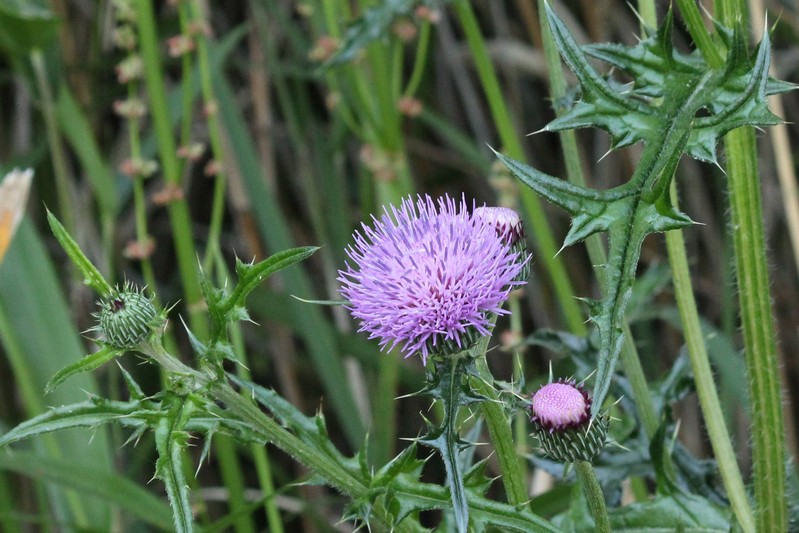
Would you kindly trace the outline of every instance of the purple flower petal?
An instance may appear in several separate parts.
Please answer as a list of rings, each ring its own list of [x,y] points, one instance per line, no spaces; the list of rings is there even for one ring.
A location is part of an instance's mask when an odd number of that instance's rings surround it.
[[[469,213],[464,199],[457,203],[447,195],[436,202],[428,196],[419,196],[415,202],[407,197],[399,207],[386,208],[379,219],[373,217],[372,226],[363,225],[361,231],[354,234],[355,243],[346,250],[349,260],[337,279],[342,283],[341,293],[350,302],[348,307],[354,317],[360,321],[359,331],[368,332],[385,350],[399,346],[406,357],[420,351],[424,361],[447,341],[465,349],[470,333],[490,334],[490,314],[505,314],[501,306],[512,289],[524,283],[515,279],[527,261],[500,238],[493,225]]]

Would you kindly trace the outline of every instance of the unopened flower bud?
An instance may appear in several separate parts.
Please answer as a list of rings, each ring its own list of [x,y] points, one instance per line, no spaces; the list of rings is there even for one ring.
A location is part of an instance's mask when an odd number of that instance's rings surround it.
[[[140,291],[127,284],[121,291],[118,287],[111,295],[99,302],[101,310],[96,315],[99,321],[99,326],[95,329],[100,332],[101,338],[110,345],[117,348],[133,349],[162,327],[164,323],[164,319],[157,311],[151,300]]]
[[[221,162],[216,160],[210,160],[205,166],[203,171],[206,177],[210,177],[215,176],[223,172],[223,166]]]
[[[393,24],[391,28],[392,32],[397,38],[403,42],[409,42],[415,38],[418,32],[415,24],[409,20],[405,19],[400,19]]]
[[[590,415],[592,400],[588,392],[583,387],[569,380],[561,380],[543,386],[533,395],[531,404],[532,418],[535,434],[539,440],[544,454],[557,461],[564,462],[592,461],[605,446],[608,427],[607,417],[599,416],[592,419]]]
[[[190,143],[182,146],[178,148],[176,154],[179,158],[186,159],[190,161],[195,161],[199,160],[202,156],[205,150],[205,144],[200,142]]]
[[[122,22],[136,22],[137,16],[133,0],[113,0],[113,6],[115,9],[115,15],[116,19]]]
[[[120,172],[133,179],[142,178],[148,178],[154,174],[158,169],[158,164],[156,161],[139,158],[127,158],[120,164],[119,168]]]
[[[182,188],[176,184],[172,183],[166,183],[164,188],[154,193],[151,198],[154,204],[158,206],[164,206],[176,201],[184,200],[184,193]]]
[[[320,62],[324,62],[330,59],[337,51],[339,47],[339,41],[333,37],[327,36],[323,36],[318,39],[308,55],[310,60]]]
[[[427,6],[421,5],[416,8],[414,12],[417,17],[421,19],[429,22],[435,24],[439,22],[441,18],[441,13],[437,10],[434,9]]]
[[[511,251],[518,254],[518,260],[524,263],[524,268],[520,271],[518,280],[525,281],[529,279],[531,272],[530,259],[527,253],[523,223],[518,213],[512,209],[504,207],[477,207],[474,211],[474,217],[482,220],[496,229],[497,234],[505,243],[511,247]]]

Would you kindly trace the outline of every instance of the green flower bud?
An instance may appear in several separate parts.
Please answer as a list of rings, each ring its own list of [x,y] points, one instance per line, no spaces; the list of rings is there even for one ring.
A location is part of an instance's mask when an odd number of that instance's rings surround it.
[[[124,288],[115,290],[112,294],[99,302],[101,310],[95,315],[100,323],[95,329],[100,332],[101,338],[110,345],[117,348],[134,348],[163,326],[164,319],[157,311],[150,298],[146,297],[143,293],[126,284]]]

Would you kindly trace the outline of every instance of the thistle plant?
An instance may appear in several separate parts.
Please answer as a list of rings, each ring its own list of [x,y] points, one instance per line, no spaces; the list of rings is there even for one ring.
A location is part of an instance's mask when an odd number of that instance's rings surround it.
[[[323,0],[318,9],[302,2],[291,15],[322,35],[304,59],[301,84],[283,67],[263,87],[277,87],[291,140],[303,158],[296,191],[320,246],[296,246],[277,201],[281,186],[268,191],[236,96],[218,72],[237,39],[216,43],[205,8],[194,0],[173,1],[181,33],[167,41],[183,79],[174,100],[167,95],[156,15],[149,0],[119,0],[116,41],[125,57],[118,72],[129,96],[114,107],[127,122],[130,159],[123,166],[136,180],[129,186],[138,248],[129,246],[124,257],[141,261],[132,277],[107,274],[77,237],[77,212],[60,189],[62,219],[47,211],[49,229],[97,303],[84,337],[92,352],[69,361],[42,384],[49,399],[76,383],[79,375],[110,367],[108,395],[91,389],[87,400],[54,403],[0,435],[0,448],[49,437],[61,429],[119,427],[127,441],[149,449],[150,471],[168,522],[139,510],[143,520],[180,532],[229,529],[247,533],[262,525],[281,533],[288,514],[309,514],[321,499],[282,497],[299,486],[324,485],[337,515],[319,526],[408,533],[428,531],[489,532],[788,531],[786,477],[776,364],[761,353],[747,356],[754,438],[751,500],[728,435],[693,298],[679,231],[696,223],[675,204],[675,178],[683,155],[721,169],[718,143],[741,129],[779,124],[766,99],[794,87],[770,77],[771,45],[768,31],[751,54],[742,28],[716,24],[715,39],[709,39],[693,4],[679,2],[700,52],[683,53],[672,43],[676,20],[671,10],[632,47],[614,43],[579,45],[551,5],[539,1],[544,32],[579,84],[557,103],[557,115],[538,134],[593,127],[608,132],[612,151],[640,143],[643,147],[630,179],[603,191],[548,175],[525,163],[475,13],[467,1],[369,3],[347,29],[339,26],[354,4]],[[483,155],[423,104],[430,36],[449,13],[460,22],[503,147]],[[633,354],[617,363],[630,331],[626,321],[649,308],[670,277],[660,271],[640,273],[641,248],[648,235],[666,232],[676,295],[689,355],[678,354],[666,374],[648,382]],[[514,183],[501,190],[501,208],[462,192],[434,196],[410,192],[416,182],[403,128],[416,119],[458,145],[487,171],[492,161]],[[302,372],[325,392],[308,399],[312,415],[249,370],[265,364],[261,346],[247,345],[244,325],[265,316],[288,322],[312,361]],[[598,263],[600,298],[576,298],[537,197],[564,209],[572,219],[563,247],[591,239],[592,260],[605,254],[597,235],[607,233],[607,258]],[[165,185],[152,202],[167,209],[182,295],[164,307],[152,233],[145,175]],[[245,262],[226,247],[226,194],[232,194],[245,228],[250,221],[238,176],[252,199],[254,217],[269,253]],[[671,406],[697,391],[715,456],[698,460],[680,441]],[[191,222],[189,186],[182,178],[205,156],[213,190],[205,249],[197,249]],[[311,71],[327,84],[331,137],[304,130],[313,106],[294,106]],[[336,164],[305,161],[311,153],[332,151],[341,136],[362,142],[358,188],[334,175]],[[203,499],[201,471],[217,458],[229,513],[217,521]],[[16,259],[11,245],[22,208],[1,196],[0,261]],[[0,338],[16,370],[22,366],[8,308],[0,285]],[[744,310],[744,337],[768,346],[752,315],[770,323],[767,304]],[[79,497],[74,496],[54,527],[88,529]],[[68,179],[55,121],[46,120],[59,181]],[[731,184],[735,225],[760,218]],[[524,350],[532,346],[556,352],[547,378]],[[343,197],[357,189],[363,221],[353,233]],[[113,191],[102,202],[105,246],[109,246],[116,200]],[[269,446],[302,467],[299,480],[274,465]],[[252,4],[256,24],[284,14],[281,6]],[[133,364],[156,366],[160,383],[142,385]],[[404,52],[419,34],[410,80],[403,84]],[[0,529],[15,523],[3,514],[9,492],[0,468]],[[117,506],[145,491],[118,481]],[[194,93],[201,95],[205,134],[193,127]],[[743,284],[764,265],[738,259]],[[543,310],[571,331],[537,327]],[[275,50],[293,46],[299,33],[262,51],[279,64]],[[41,54],[31,54],[42,89],[48,87]],[[323,284],[333,300],[301,300]],[[403,424],[393,424],[400,409],[423,409]],[[740,179],[737,155],[729,152],[731,180]],[[392,409],[390,431],[380,424],[381,409]],[[52,112],[53,94],[42,90],[43,110]],[[144,115],[152,117],[154,143],[148,141]],[[747,241],[735,227],[736,254]],[[279,273],[281,280],[264,292],[260,286]],[[592,58],[613,68],[609,75],[594,66]],[[302,268],[322,271],[313,284]],[[724,2],[723,23],[735,19]],[[245,464],[255,464],[256,475],[246,476]],[[40,394],[22,386],[26,400]],[[581,166],[574,155],[566,166]]]

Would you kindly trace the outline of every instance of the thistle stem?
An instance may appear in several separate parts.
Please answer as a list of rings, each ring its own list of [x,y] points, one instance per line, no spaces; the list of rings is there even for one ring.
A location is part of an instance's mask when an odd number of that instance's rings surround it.
[[[683,236],[681,230],[674,230],[666,233],[666,242],[676,298],[700,404],[711,443],[723,482],[734,513],[742,529],[747,533],[754,533],[755,527],[752,513],[724,419],[700,324],[699,317],[693,292]],[[677,191],[676,182],[672,180],[671,189],[672,201],[676,208]]]
[[[356,500],[366,495],[368,489],[361,480],[324,455],[323,453],[302,441],[260,410],[248,397],[243,396],[224,381],[220,381],[208,373],[200,372],[186,365],[166,351],[159,342],[141,344],[140,351],[150,357],[166,371],[180,374],[194,380],[195,387],[207,390],[211,397],[225,406],[232,416],[246,423],[255,431],[263,435],[264,439],[290,455],[300,463],[308,467],[336,489]],[[420,527],[411,520],[404,520],[392,530],[407,533],[421,531]],[[373,514],[374,520],[385,526],[389,523],[386,510],[380,505],[376,505]]]
[[[730,201],[742,328],[744,334],[745,356],[750,386],[755,498],[757,531],[787,531],[787,517],[785,487],[785,437],[775,333],[770,298],[768,273],[754,133],[752,128],[740,128],[729,133],[725,139],[730,196]]]
[[[598,533],[610,533],[611,530],[604,495],[592,464],[587,461],[580,461],[573,464],[586,497],[588,505],[595,522],[595,531]]]
[[[481,354],[476,362],[476,366],[481,379],[474,381],[473,388],[488,399],[481,403],[481,409],[500,463],[500,468],[508,502],[513,505],[519,505],[525,503],[528,499],[521,459],[517,456],[514,442],[512,429],[497,393],[492,384],[493,380],[484,355],[490,337],[483,337],[480,342],[477,353]]]

